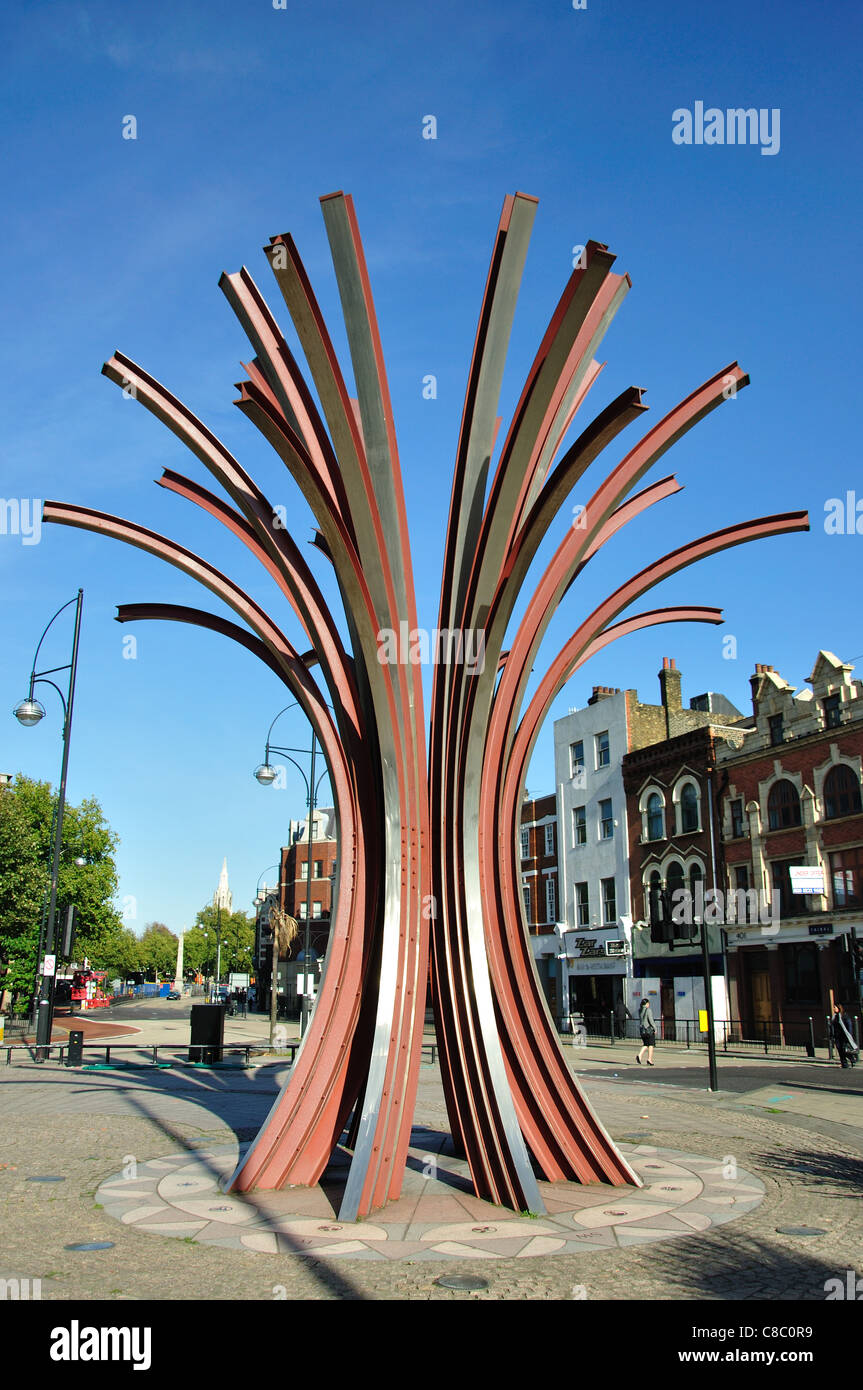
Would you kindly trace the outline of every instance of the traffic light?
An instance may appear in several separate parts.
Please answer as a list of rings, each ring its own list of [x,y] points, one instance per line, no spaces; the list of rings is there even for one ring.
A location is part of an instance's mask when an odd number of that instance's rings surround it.
[[[68,961],[72,958],[78,919],[78,907],[70,903],[66,908],[63,915],[61,926],[61,945],[60,954],[63,959]]]

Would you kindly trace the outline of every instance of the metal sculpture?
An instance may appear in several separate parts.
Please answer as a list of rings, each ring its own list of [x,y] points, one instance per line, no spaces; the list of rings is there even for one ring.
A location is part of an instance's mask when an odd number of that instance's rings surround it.
[[[646,408],[633,387],[607,406],[554,464],[570,425],[602,368],[594,354],[630,283],[604,245],[590,241],[548,325],[487,486],[498,428],[497,410],[506,355],[537,200],[519,194],[506,198],[498,226],[468,380],[444,553],[439,630],[482,635],[484,668],[445,661],[434,668],[428,768],[419,665],[382,658],[381,633],[416,631],[417,620],[405,508],[391,406],[369,280],[352,201],[340,192],[321,200],[357,388],[353,400],[292,237],[276,236],[264,250],[299,338],[321,410],[256,284],[245,268],[219,282],[255,350],[237,404],[281,457],[317,518],[316,546],[333,566],[344,605],[352,650],[347,652],[310,567],[262,492],[217,438],[159,383],[119,352],[102,369],[172,430],[218,481],[230,502],[168,469],[160,482],[215,517],[252,552],[278,585],[302,625],[311,649],[300,654],[269,615],[207,561],[137,524],[67,503],[46,502],[43,519],[97,531],[140,547],[192,575],[233,609],[246,626],[198,609],[159,604],[121,606],[118,620],[167,619],[196,624],[239,642],[273,669],[303,707],[325,752],[334,791],[340,843],[337,902],[318,1002],[288,1081],[231,1183],[236,1190],[317,1183],[353,1114],[348,1142],[353,1154],[339,1216],[346,1221],[369,1214],[400,1193],[418,1082],[429,957],[443,1082],[454,1143],[467,1154],[477,1196],[520,1210],[544,1210],[536,1179],[639,1183],[588,1105],[562,1054],[531,957],[518,888],[516,838],[527,763],[551,701],[577,668],[614,638],[658,622],[721,622],[720,610],[687,606],[651,610],[616,622],[623,609],[667,575],[703,556],[760,537],[807,528],[806,512],[787,513],[729,528],[683,546],[628,580],[578,626],[519,719],[529,673],[551,616],[587,562],[627,521],[680,488],[671,476],[629,494],[680,435],[749,381],[735,363],[703,385],[651,429],[606,477],[553,556],[509,644],[503,645],[530,563],[567,497],[590,464]]]

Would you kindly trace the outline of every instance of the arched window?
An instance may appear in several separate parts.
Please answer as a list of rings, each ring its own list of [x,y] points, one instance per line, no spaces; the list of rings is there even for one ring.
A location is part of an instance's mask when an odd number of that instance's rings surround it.
[[[682,832],[693,831],[699,829],[699,817],[698,794],[695,785],[691,782],[686,782],[682,788],[680,798],[680,823]]]
[[[666,885],[669,907],[673,911],[674,907],[681,902],[680,898],[675,899],[675,893],[685,888],[685,879],[683,867],[678,861],[672,861],[668,868],[666,876]]]
[[[824,797],[825,817],[829,819],[861,812],[861,793],[859,780],[850,767],[844,764],[838,764],[828,773],[824,783]]]
[[[700,864],[694,862],[690,869],[690,890],[694,902],[696,897],[696,890],[699,883],[703,885],[704,877],[704,873]]]
[[[775,783],[770,791],[768,799],[768,826],[771,831],[801,825],[800,801],[795,787],[790,781],[784,779]]]
[[[648,894],[649,918],[652,925],[656,926],[661,924],[663,920],[662,889],[662,881],[659,872],[655,870],[650,875]]]
[[[659,840],[665,838],[664,816],[662,800],[659,794],[655,792],[648,797],[647,804],[647,841]]]

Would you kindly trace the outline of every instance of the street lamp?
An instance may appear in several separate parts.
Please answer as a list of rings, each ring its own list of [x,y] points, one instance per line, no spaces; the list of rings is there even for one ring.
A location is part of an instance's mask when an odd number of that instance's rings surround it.
[[[270,762],[271,751],[285,757],[300,773],[306,788],[308,809],[307,854],[307,887],[303,958],[303,983],[301,1011],[301,1037],[305,1034],[308,1025],[309,1013],[308,974],[311,961],[310,931],[311,911],[313,813],[317,803],[317,793],[319,785],[328,775],[327,767],[316,782],[315,777],[316,756],[318,747],[315,732],[313,727],[311,749],[285,748],[271,744],[270,735],[277,720],[288,710],[297,706],[300,702],[293,702],[275,716],[269,728],[266,741],[264,762],[258,766],[254,774],[261,785],[270,786],[276,781],[277,771]],[[298,762],[292,757],[291,753],[300,753],[310,756],[309,777]]]
[[[63,605],[55,614],[45,628],[39,640],[32,664],[28,696],[16,706],[14,713],[23,727],[34,727],[45,715],[44,707],[33,697],[36,683],[50,684],[60,697],[64,712],[62,765],[55,819],[48,916],[43,959],[41,935],[37,965],[37,984],[35,992],[38,996],[36,1030],[36,1061],[44,1061],[52,1030],[56,974],[55,935],[56,905],[70,738],[84,590],[79,589],[77,597]],[[41,646],[49,630],[59,615],[74,604],[76,611],[71,659],[68,664],[40,671],[36,669]],[[69,670],[69,682],[66,696],[49,676],[65,670]]]

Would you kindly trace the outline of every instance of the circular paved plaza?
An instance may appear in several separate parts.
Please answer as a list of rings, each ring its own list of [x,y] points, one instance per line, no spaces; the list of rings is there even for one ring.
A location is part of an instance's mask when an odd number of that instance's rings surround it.
[[[369,1219],[355,1223],[339,1222],[337,1214],[349,1159],[340,1152],[317,1187],[233,1195],[222,1190],[238,1159],[237,1145],[215,1145],[134,1164],[102,1183],[95,1196],[108,1215],[139,1231],[258,1253],[369,1260],[429,1260],[525,1258],[624,1248],[699,1234],[753,1210],[764,1197],[764,1185],[755,1176],[717,1160],[647,1145],[620,1145],[643,1184],[642,1188],[539,1183],[546,1211],[543,1215],[515,1214],[474,1197],[466,1161],[447,1152],[448,1136],[422,1127],[414,1128],[403,1195]]]

